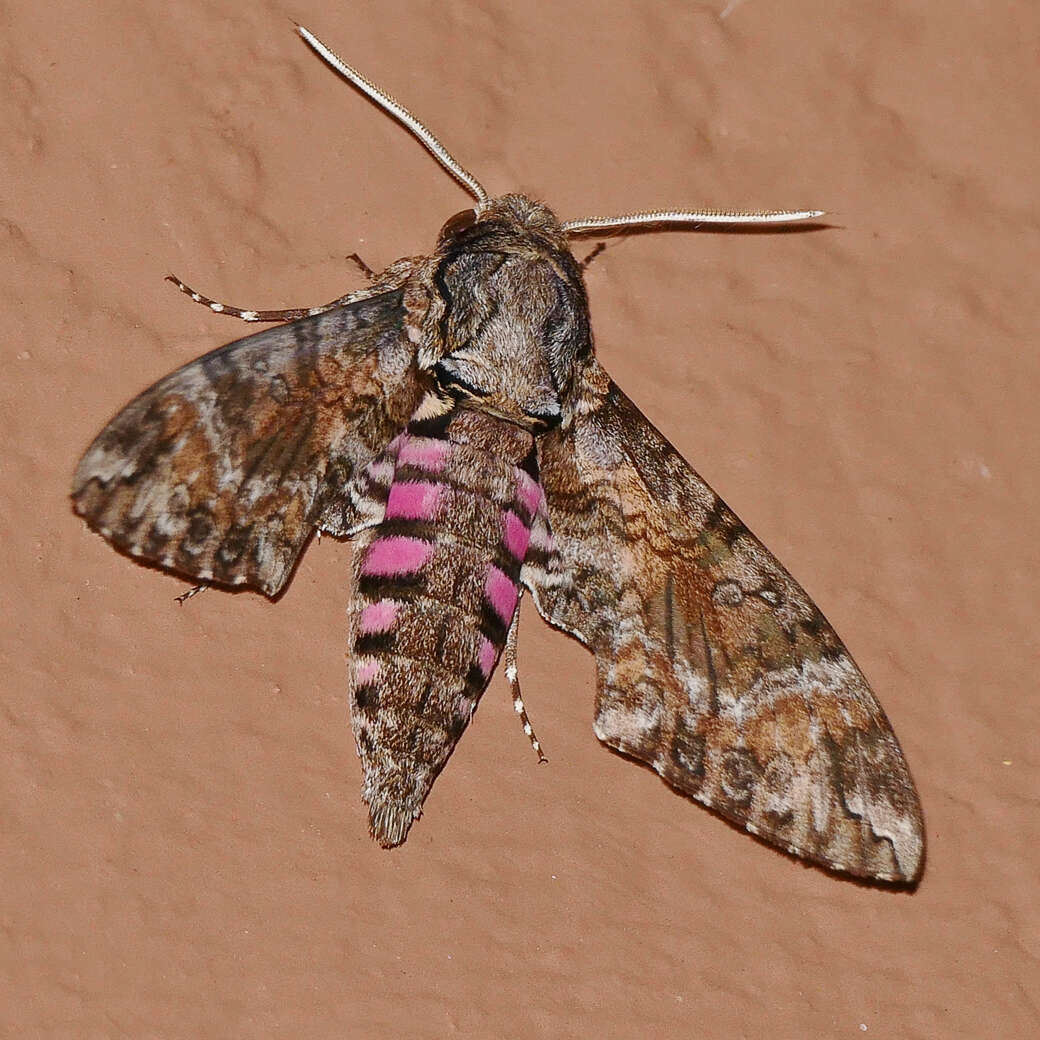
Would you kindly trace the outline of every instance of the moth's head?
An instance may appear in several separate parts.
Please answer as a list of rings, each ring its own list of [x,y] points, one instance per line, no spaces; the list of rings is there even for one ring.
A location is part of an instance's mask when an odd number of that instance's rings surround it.
[[[513,251],[530,253],[533,248],[541,252],[570,252],[567,236],[555,214],[544,204],[519,194],[508,194],[501,197],[488,199],[469,209],[463,210],[451,217],[443,226],[438,237],[438,250],[464,248],[471,243],[490,240],[497,242],[501,248],[509,248],[511,238]]]

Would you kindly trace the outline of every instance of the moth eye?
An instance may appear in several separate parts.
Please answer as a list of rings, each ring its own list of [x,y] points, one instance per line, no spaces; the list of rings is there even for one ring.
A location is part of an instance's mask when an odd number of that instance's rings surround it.
[[[440,389],[457,396],[460,391],[464,394],[473,397],[488,397],[489,391],[476,386],[470,383],[456,373],[446,367],[439,361],[433,368],[433,374]]]
[[[443,226],[439,235],[439,242],[445,242],[471,227],[476,221],[477,216],[475,209],[468,209],[459,212],[450,218]]]

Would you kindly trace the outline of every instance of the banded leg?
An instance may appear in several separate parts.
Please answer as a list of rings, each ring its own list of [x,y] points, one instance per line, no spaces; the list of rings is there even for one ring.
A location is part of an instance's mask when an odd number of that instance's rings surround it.
[[[320,314],[342,305],[350,298],[351,293],[323,305],[309,308],[296,308],[277,310],[254,310],[242,309],[216,301],[197,292],[170,273],[165,279],[176,285],[179,290],[196,302],[206,306],[215,313],[226,314],[250,322],[286,322]]]
[[[579,269],[583,272],[587,269],[594,259],[607,249],[607,245],[605,242],[599,242],[589,253],[584,259],[579,262]]]
[[[208,584],[197,584],[175,597],[175,601],[179,604],[183,604],[188,600],[210,587]]]
[[[519,599],[508,631],[505,649],[505,674],[512,688],[514,709],[521,719],[523,729],[539,759],[539,765],[548,761],[533,730],[522,698],[518,675],[517,656],[518,623],[520,611]]]
[[[354,262],[364,276],[370,281],[374,281],[377,276],[375,271],[369,267],[365,261],[355,252],[347,256],[346,259]]]

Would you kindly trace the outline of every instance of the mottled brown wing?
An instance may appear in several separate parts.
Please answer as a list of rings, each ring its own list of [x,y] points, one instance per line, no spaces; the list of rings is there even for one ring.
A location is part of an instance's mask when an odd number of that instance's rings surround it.
[[[646,762],[673,785],[771,843],[822,865],[866,878],[909,882],[919,877],[923,856],[923,823],[916,791],[891,726],[845,647],[802,589],[595,363],[586,374],[583,405],[573,431],[543,437],[539,461],[555,548],[544,561],[531,560],[523,574],[545,619],[581,639],[595,653],[598,675],[595,731],[604,743]]]
[[[124,408],[102,431],[79,462],[71,490],[75,508],[92,527],[124,551],[196,579],[256,587],[272,597],[281,590],[314,526],[342,535],[358,524],[357,486],[362,469],[404,425],[421,395],[415,375],[414,350],[404,331],[402,291],[393,290],[249,336],[199,358],[159,381]]]

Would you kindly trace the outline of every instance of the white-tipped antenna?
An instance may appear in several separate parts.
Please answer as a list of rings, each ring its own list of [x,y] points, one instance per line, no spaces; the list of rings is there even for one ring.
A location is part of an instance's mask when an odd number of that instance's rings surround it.
[[[379,106],[405,126],[442,165],[453,176],[482,204],[488,201],[488,194],[478,181],[456,161],[427,127],[392,97],[378,88],[357,70],[347,64],[303,26],[297,25],[297,30],[306,43],[328,64],[341,74]]]
[[[824,211],[815,210],[799,211],[730,211],[707,210],[701,211],[657,210],[606,217],[593,217],[571,220],[563,223],[562,229],[569,234],[577,234],[621,228],[670,224],[758,225],[787,223],[817,218],[824,215]]]

